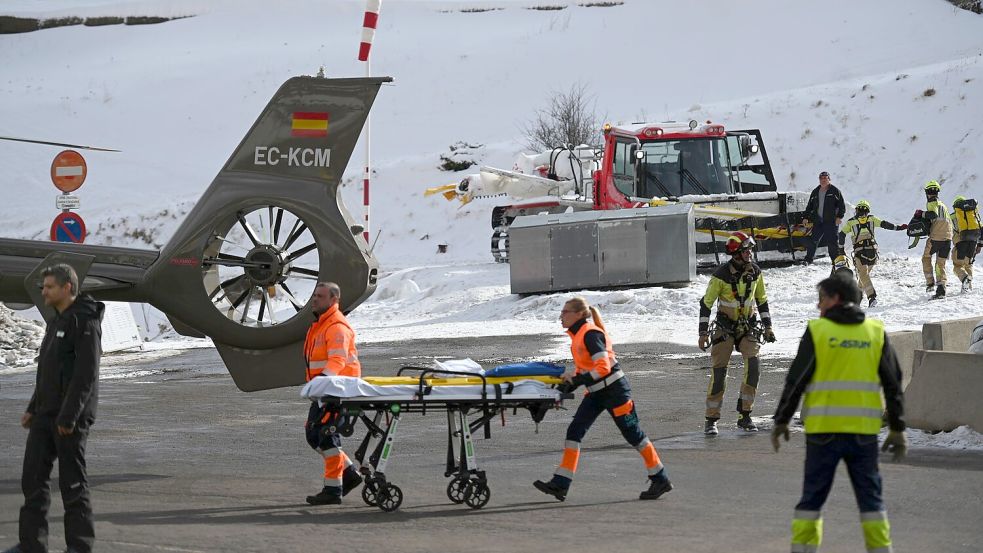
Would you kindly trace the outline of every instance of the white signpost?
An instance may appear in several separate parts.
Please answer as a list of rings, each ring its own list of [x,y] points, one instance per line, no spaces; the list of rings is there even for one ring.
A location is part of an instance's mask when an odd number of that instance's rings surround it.
[[[80,197],[66,193],[56,196],[56,208],[60,210],[69,210],[78,209],[80,206]]]

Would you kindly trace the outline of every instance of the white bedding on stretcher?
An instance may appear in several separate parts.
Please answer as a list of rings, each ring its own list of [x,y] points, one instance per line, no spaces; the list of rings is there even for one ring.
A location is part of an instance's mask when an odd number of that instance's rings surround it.
[[[325,396],[344,398],[375,398],[389,400],[414,400],[431,398],[442,401],[453,399],[481,399],[481,385],[433,386],[428,394],[420,398],[418,385],[373,385],[359,378],[344,376],[318,376],[306,384],[301,391],[301,397],[312,400],[317,400]],[[506,394],[507,384],[500,385],[502,396],[514,399],[527,399],[550,398],[559,400],[560,392],[539,380],[514,380],[511,392]],[[487,384],[487,397],[493,400],[496,396],[496,386]]]

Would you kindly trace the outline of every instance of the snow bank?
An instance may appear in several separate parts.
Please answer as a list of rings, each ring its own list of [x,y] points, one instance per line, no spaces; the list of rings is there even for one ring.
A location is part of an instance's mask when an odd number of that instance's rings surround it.
[[[12,368],[18,368],[32,364],[40,346],[44,333],[44,327],[40,323],[20,317],[12,310],[0,303],[0,375]]]

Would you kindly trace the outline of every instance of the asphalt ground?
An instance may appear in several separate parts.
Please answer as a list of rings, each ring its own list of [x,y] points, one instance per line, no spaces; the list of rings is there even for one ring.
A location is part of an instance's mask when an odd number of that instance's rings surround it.
[[[565,502],[560,503],[532,488],[534,479],[548,479],[559,460],[565,431],[577,402],[567,402],[568,410],[551,411],[537,429],[526,412],[493,423],[491,439],[476,441],[478,465],[487,472],[492,497],[480,511],[451,503],[445,495],[446,418],[443,413],[405,414],[386,475],[403,490],[404,502],[397,512],[386,513],[364,504],[356,491],[340,506],[309,507],[303,499],[321,488],[322,460],[305,443],[302,427],[309,405],[294,388],[244,394],[236,389],[214,350],[190,350],[173,357],[133,365],[160,374],[102,381],[98,419],[90,435],[87,454],[96,522],[98,552],[418,551],[725,551],[788,552],[790,519],[801,488],[804,442],[801,432],[777,455],[771,451],[767,430],[750,435],[735,428],[736,414],[721,421],[721,435],[710,439],[701,434],[709,358],[686,346],[647,343],[618,345],[619,358],[630,378],[641,423],[658,450],[676,489],[657,501],[638,501],[638,493],[648,486],[641,460],[606,416],[600,417],[585,439],[577,478]],[[899,464],[883,456],[881,468],[896,552],[959,552],[979,550],[983,535],[983,452],[918,448]],[[428,363],[435,356],[470,357],[487,365],[529,358],[563,336],[523,336],[362,345],[360,355],[366,375],[391,375],[400,365]],[[21,495],[19,481],[26,432],[17,424],[34,386],[32,375],[5,376],[0,393],[0,546],[15,544]],[[843,467],[825,509],[824,552],[864,550],[856,505]],[[788,360],[764,359],[755,416],[769,417],[776,407]],[[59,552],[64,545],[57,482],[52,482],[51,549]],[[725,407],[735,407],[741,372],[737,356],[732,361]],[[351,453],[363,433],[361,428],[345,445]]]

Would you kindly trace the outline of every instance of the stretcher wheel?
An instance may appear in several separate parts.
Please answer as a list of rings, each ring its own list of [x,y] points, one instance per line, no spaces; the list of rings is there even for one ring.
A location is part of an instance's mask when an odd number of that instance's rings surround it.
[[[468,494],[465,500],[466,504],[473,509],[479,509],[486,505],[490,498],[490,490],[487,484],[481,482],[472,484],[472,489],[470,494]]]
[[[402,490],[399,487],[392,484],[388,484],[379,490],[378,496],[378,507],[385,512],[391,512],[396,510],[401,505],[403,498]]]
[[[460,477],[454,477],[449,483],[447,487],[447,496],[453,503],[458,504],[464,503],[466,498],[469,484],[469,479]]]
[[[372,481],[366,481],[366,482],[362,489],[362,498],[365,503],[370,506],[378,506],[378,500],[377,487]]]

